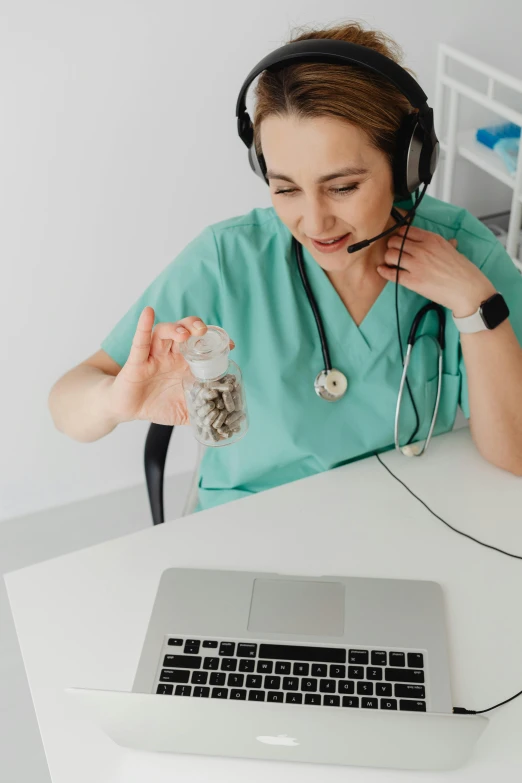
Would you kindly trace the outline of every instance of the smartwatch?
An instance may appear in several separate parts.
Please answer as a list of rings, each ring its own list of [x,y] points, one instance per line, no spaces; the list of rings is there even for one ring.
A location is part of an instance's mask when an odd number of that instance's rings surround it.
[[[502,294],[497,292],[481,303],[477,311],[471,315],[466,317],[458,317],[452,316],[455,324],[459,332],[464,333],[474,333],[483,330],[491,330],[495,328],[508,318],[509,314],[509,310]]]

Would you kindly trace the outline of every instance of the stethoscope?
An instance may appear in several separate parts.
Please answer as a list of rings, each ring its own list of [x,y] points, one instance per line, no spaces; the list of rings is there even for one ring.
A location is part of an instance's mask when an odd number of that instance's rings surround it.
[[[420,309],[414,318],[408,338],[408,346],[406,356],[403,363],[403,368],[396,408],[394,431],[395,448],[407,456],[421,456],[427,448],[431,439],[437,416],[439,405],[442,379],[445,321],[445,312],[441,306],[433,302],[429,302]],[[416,433],[418,426],[406,445],[401,447],[399,443],[399,435],[400,413],[404,386],[407,381],[407,373],[413,348],[416,341],[423,337],[429,338],[435,343],[438,354],[438,379],[437,392],[428,435],[422,447],[417,443],[410,443]],[[329,402],[336,401],[343,397],[348,387],[348,381],[345,375],[340,370],[332,368],[329,351],[321,318],[318,307],[304,268],[301,245],[293,236],[293,242],[300,276],[316,321],[324,362],[324,368],[316,377],[314,381],[314,388],[318,396]],[[425,315],[432,310],[437,314],[439,325],[438,338],[428,335],[417,335],[418,328]],[[408,383],[408,388],[411,398],[411,391]]]

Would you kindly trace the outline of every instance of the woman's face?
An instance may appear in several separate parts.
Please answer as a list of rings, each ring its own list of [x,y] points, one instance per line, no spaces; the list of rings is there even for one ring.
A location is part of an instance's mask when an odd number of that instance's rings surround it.
[[[370,266],[382,263],[389,235],[352,254],[347,253],[348,245],[373,237],[395,223],[390,214],[393,204],[393,176],[387,157],[369,144],[367,135],[355,126],[332,117],[301,119],[291,116],[282,117],[271,115],[261,123],[261,144],[266,164],[272,202],[276,213],[292,234],[306,248],[321,267],[327,271],[343,271],[362,259]],[[347,233],[351,234],[338,250],[328,253],[318,250],[311,240],[335,238]],[[346,168],[356,169],[358,173],[346,174],[321,183],[320,178]]]

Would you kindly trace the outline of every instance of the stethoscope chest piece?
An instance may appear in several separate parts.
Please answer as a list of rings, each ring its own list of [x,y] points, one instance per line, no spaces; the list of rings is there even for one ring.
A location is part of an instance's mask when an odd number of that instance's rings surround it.
[[[333,368],[329,370],[322,370],[317,376],[314,382],[314,387],[317,394],[323,399],[330,401],[335,401],[344,396],[348,386],[347,378],[343,373]]]

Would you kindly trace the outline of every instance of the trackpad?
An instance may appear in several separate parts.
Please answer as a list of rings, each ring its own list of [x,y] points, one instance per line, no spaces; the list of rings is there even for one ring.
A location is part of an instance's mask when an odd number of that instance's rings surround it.
[[[344,584],[338,582],[271,579],[255,579],[248,625],[248,631],[288,634],[344,636]]]

